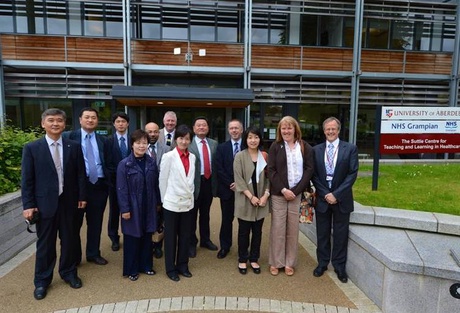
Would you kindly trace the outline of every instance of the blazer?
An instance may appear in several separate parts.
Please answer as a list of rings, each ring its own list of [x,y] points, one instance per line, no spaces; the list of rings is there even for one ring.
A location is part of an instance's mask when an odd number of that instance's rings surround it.
[[[122,158],[120,147],[118,140],[117,134],[115,133],[113,134],[107,138],[108,149],[109,153],[109,160],[110,160],[107,167],[110,174],[110,177],[114,186],[116,183],[115,179],[117,171],[117,167]],[[130,155],[131,151],[131,145],[130,140],[128,135],[127,138],[126,143],[128,151],[128,155]]]
[[[247,221],[256,221],[265,218],[269,212],[269,207],[268,203],[263,207],[254,207],[251,203],[249,198],[244,195],[243,191],[248,190],[253,194],[255,193],[253,188],[252,175],[254,171],[254,164],[248,150],[246,149],[236,154],[233,167],[234,171],[236,188],[235,197],[235,208],[234,215],[238,218]],[[263,196],[265,192],[269,187],[269,181],[265,170],[266,166],[266,162],[262,152],[259,150],[256,170],[256,174],[259,178],[259,182],[257,184],[257,194],[259,198]]]
[[[80,144],[77,142],[63,138],[63,171],[64,181],[63,192],[59,197],[59,190],[58,175],[45,137],[24,145],[22,159],[21,186],[23,209],[38,208],[42,218],[48,218],[54,216],[58,208],[60,197],[63,201],[62,208],[66,210],[77,210],[78,205],[78,201],[86,201],[86,178],[84,161]]]
[[[302,140],[300,142],[303,146],[303,174],[301,179],[297,185],[292,188],[289,188],[288,180],[286,152],[284,145],[284,141],[280,142],[273,142],[269,149],[268,162],[268,174],[270,182],[271,194],[282,196],[281,190],[284,188],[290,189],[295,195],[299,195],[301,193],[310,185],[310,181],[313,174],[314,167],[313,162],[313,149],[309,144]]]
[[[118,164],[117,171],[116,180],[118,203],[120,210],[120,214],[130,212],[132,217],[128,220],[121,219],[121,228],[123,233],[137,238],[141,237],[146,233],[154,233],[157,227],[157,206],[160,202],[159,183],[159,175],[158,168],[154,160],[150,156],[146,155],[145,172],[140,168],[132,152],[129,156],[124,159]]]
[[[352,187],[357,177],[359,164],[358,157],[358,150],[356,145],[341,140],[339,141],[337,159],[331,189],[329,189],[326,179],[326,169],[324,159],[326,147],[326,143],[322,143],[314,146],[313,150],[315,163],[313,179],[312,180],[316,189],[317,197],[317,203],[315,209],[316,210],[323,213],[327,211],[329,205],[323,197],[331,191],[338,201],[339,210],[344,213],[351,213],[354,209],[354,205]]]
[[[195,186],[195,190],[194,194],[196,200],[198,198],[200,192],[201,176],[200,170],[201,168],[201,161],[200,156],[199,149],[195,141],[195,137],[193,137],[189,146],[189,151],[194,154],[196,158],[195,165],[195,180],[194,182]],[[217,187],[216,180],[217,182],[217,174],[215,168],[215,154],[217,149],[218,143],[214,140],[210,138],[206,137],[206,141],[207,141],[210,148],[211,160],[210,158],[211,163],[211,167],[212,175],[211,173],[212,187],[212,193],[214,197],[216,195]]]
[[[167,146],[166,144],[165,133],[165,129],[163,128],[159,130],[159,135],[158,142],[163,143],[167,150],[168,151],[169,151],[176,147],[176,143],[174,139],[175,138],[171,138],[171,146]]]
[[[159,141],[161,140],[157,140],[156,145],[156,162],[158,167],[160,167],[161,161],[163,155],[171,150],[167,145],[161,142]]]
[[[111,178],[109,170],[110,165],[110,152],[108,143],[107,138],[96,133],[95,134],[97,143],[103,171],[107,184],[111,185]],[[63,133],[63,137],[71,139],[81,143],[82,139],[81,133],[81,129],[76,129],[78,130],[68,131]],[[86,174],[86,169],[85,172]]]
[[[190,165],[188,174],[185,173],[184,167],[177,149],[174,149],[163,155],[160,167],[160,173],[159,184],[163,208],[169,211],[178,212],[186,212],[191,210],[194,205],[194,189],[195,167],[195,156],[191,152],[189,155],[189,159]]]
[[[214,160],[215,168],[217,175],[217,196],[223,200],[230,200],[235,195],[234,191],[230,189],[230,185],[235,182],[234,175],[234,170],[233,165],[234,161],[233,152],[233,145],[231,140],[225,141],[227,142],[222,143],[217,146],[216,152]]]

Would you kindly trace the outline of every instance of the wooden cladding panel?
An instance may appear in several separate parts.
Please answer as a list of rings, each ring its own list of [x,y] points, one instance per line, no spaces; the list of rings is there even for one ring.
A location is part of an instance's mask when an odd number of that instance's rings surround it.
[[[271,46],[257,45],[252,47],[251,67],[256,68],[265,68],[288,69],[300,69],[301,65],[301,48],[299,47]]]
[[[180,65],[203,66],[232,67],[239,67],[243,66],[243,46],[234,44],[194,43],[190,44],[190,51],[192,52],[193,58],[189,65],[184,56],[189,50],[187,42],[150,41],[132,41],[132,59],[133,63],[140,64],[165,65]],[[180,48],[181,52],[177,56],[173,53],[175,48]],[[199,50],[205,49],[206,56],[199,56]]]
[[[67,37],[67,59],[71,62],[86,62],[93,63],[91,62],[104,63],[123,63],[123,39],[92,38],[75,37]]]
[[[312,48],[304,48],[303,52],[303,63],[302,69],[307,70],[319,70],[342,71],[351,71],[352,67],[352,51],[348,49],[334,49]]]

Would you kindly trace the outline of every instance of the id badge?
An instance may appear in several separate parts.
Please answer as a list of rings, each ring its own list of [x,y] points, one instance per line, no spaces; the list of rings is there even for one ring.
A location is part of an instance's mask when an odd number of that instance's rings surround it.
[[[331,175],[327,175],[326,177],[326,181],[328,181],[328,182],[333,180],[333,176]]]

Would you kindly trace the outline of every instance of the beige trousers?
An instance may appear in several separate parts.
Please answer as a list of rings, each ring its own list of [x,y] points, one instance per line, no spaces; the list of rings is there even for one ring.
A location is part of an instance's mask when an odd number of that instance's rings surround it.
[[[269,250],[269,265],[278,268],[288,267],[295,268],[297,261],[299,230],[299,210],[301,198],[300,194],[293,201],[288,201],[282,196],[271,195],[271,210],[272,208]]]

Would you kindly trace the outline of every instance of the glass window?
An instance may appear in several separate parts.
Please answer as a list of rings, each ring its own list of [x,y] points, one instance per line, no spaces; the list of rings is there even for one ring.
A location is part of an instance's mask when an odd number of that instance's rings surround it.
[[[316,46],[317,44],[317,36],[318,20],[318,16],[308,15],[302,15],[301,30],[301,45],[308,46]]]
[[[67,16],[66,11],[66,2],[62,1],[49,1],[49,0],[45,2],[46,8],[46,19],[47,29],[46,34],[54,34],[67,35],[67,24],[66,20]]]
[[[118,5],[106,4],[105,12],[106,24],[106,36],[111,37],[120,37],[120,39],[123,35],[123,27],[122,20],[123,22],[122,6]]]
[[[353,47],[354,41],[354,18],[348,17],[347,16],[344,20],[345,24],[344,29],[343,46],[346,47]]]
[[[69,2],[68,4],[69,28],[69,34],[72,35],[78,35],[76,36],[82,35],[82,21],[81,8],[83,4],[73,2]]]
[[[103,4],[89,3],[84,3],[84,34],[91,36],[104,36],[104,24],[102,19],[103,17]]]
[[[364,46],[368,48],[381,49],[388,49],[389,27],[389,21],[383,20],[367,19],[367,24],[365,19],[364,24],[368,26],[364,30],[365,37],[363,38],[365,42]]]
[[[390,49],[405,50],[412,50],[413,44],[414,25],[412,22],[400,20],[395,20],[391,22],[392,27],[390,45]]]

